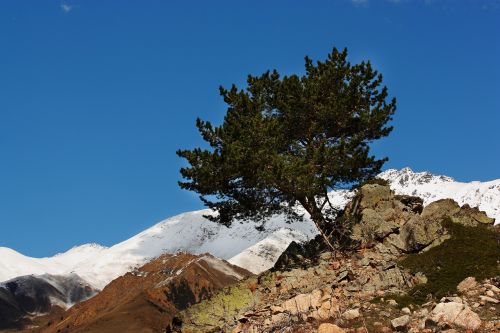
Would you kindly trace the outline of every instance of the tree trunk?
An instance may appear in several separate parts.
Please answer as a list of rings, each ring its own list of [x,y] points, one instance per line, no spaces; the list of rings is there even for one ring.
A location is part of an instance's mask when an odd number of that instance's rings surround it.
[[[318,207],[314,198],[304,198],[299,201],[304,208],[310,215],[311,219],[328,246],[329,246],[334,253],[336,251],[335,247],[331,243],[329,238],[326,234],[325,226],[326,222],[320,208]]]

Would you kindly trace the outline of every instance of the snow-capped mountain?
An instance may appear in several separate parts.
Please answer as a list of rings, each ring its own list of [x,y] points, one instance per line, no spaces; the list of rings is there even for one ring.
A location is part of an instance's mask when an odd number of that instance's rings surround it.
[[[261,260],[254,257],[261,255],[252,251],[252,246],[276,234],[288,234],[294,236],[282,240],[284,245],[280,245],[279,249],[283,250],[293,239],[305,240],[316,234],[314,225],[307,220],[303,223],[299,222],[287,224],[282,216],[276,216],[267,221],[265,231],[258,231],[253,223],[243,223],[236,221],[230,228],[214,223],[203,217],[210,210],[199,210],[178,215],[165,220],[129,239],[108,248],[93,246],[94,250],[90,250],[88,245],[75,248],[65,253],[49,258],[38,259],[24,256],[8,248],[0,248],[0,280],[6,280],[19,275],[36,274],[64,274],[75,273],[95,287],[101,289],[112,280],[158,256],[165,253],[189,252],[195,254],[210,253],[222,259],[229,260],[238,255],[247,258],[247,262],[260,261],[259,267],[266,269],[271,267],[277,258],[270,257],[265,265]]]
[[[34,258],[23,255],[9,248],[4,247],[0,247],[0,282],[19,276],[28,275],[32,274],[37,275],[47,274],[60,275],[68,274],[83,261],[91,260],[100,254],[100,253],[107,248],[97,244],[86,244],[79,246],[75,246],[66,252],[57,254],[51,257],[43,258]]]
[[[35,315],[50,312],[55,305],[65,310],[75,304],[94,296],[98,291],[90,286],[90,285],[75,274],[63,275],[65,276],[44,274],[42,275],[33,275],[21,276],[11,279],[0,284],[0,329],[9,327],[19,322],[27,315]]]
[[[288,224],[282,216],[275,216],[268,221],[264,231],[258,231],[252,223],[236,222],[229,228],[211,222],[202,216],[211,212],[207,210],[201,210],[178,215],[165,220],[129,239],[108,248],[93,244],[80,246],[53,257],[38,259],[24,256],[8,248],[0,248],[0,282],[20,275],[35,274],[77,274],[96,288],[101,289],[112,280],[164,253],[189,252],[195,254],[209,253],[255,273],[259,273],[272,267],[277,259],[291,241],[305,241],[315,236],[317,232],[313,223],[306,218],[304,222],[296,222]],[[477,206],[491,217],[500,220],[500,181],[462,183],[445,176],[437,176],[426,172],[416,173],[407,168],[400,170],[387,170],[378,177],[388,180],[396,193],[420,196],[425,199],[425,204],[443,198],[451,198],[462,204],[467,203],[473,207]],[[344,207],[354,193],[346,191],[330,192],[331,201],[340,208]]]
[[[421,197],[424,201],[424,205],[440,199],[451,198],[461,205],[468,204],[472,207],[477,207],[481,210],[486,212],[488,216],[495,219],[495,224],[500,223],[500,179],[486,182],[473,181],[468,183],[459,182],[450,177],[446,176],[435,175],[429,172],[415,172],[408,168],[404,168],[400,170],[390,169],[383,172],[377,177],[387,180],[390,184],[391,188],[398,194],[403,194]]]

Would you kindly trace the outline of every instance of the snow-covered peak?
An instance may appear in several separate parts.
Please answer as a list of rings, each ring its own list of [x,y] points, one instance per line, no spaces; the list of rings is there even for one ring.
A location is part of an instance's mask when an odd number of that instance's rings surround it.
[[[60,275],[67,274],[74,271],[81,263],[95,258],[101,254],[106,248],[97,244],[83,244],[85,245],[76,246],[63,253],[59,253],[51,257],[39,258],[28,257],[9,248],[4,247],[0,247],[0,281],[4,281],[18,276],[29,275],[40,275],[47,274]]]
[[[58,253],[54,256],[67,256],[71,254],[92,253],[100,252],[108,247],[101,245],[97,243],[88,243],[86,244],[85,244],[74,246],[66,252]]]
[[[427,171],[421,172],[415,172],[408,167],[399,170],[395,169],[389,169],[381,173],[378,177],[390,181],[391,184],[398,185],[398,187],[418,186],[426,184],[439,184],[452,182],[456,181],[452,178],[447,176],[435,175]]]

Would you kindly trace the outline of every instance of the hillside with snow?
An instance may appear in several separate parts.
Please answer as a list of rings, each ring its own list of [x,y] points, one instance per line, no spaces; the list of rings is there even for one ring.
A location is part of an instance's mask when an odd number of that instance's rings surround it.
[[[211,222],[202,216],[211,212],[207,210],[201,210],[178,215],[165,220],[129,239],[108,248],[93,244],[83,245],[49,258],[33,258],[25,256],[11,249],[0,247],[0,282],[22,275],[39,274],[53,274],[57,275],[76,274],[96,288],[101,289],[112,280],[164,253],[188,252],[195,254],[209,253],[255,273],[259,273],[272,267],[275,262],[291,241],[301,242],[316,236],[316,230],[312,222],[306,218],[304,222],[295,222],[288,224],[282,216],[275,216],[268,221],[264,231],[258,231],[254,224],[237,221],[229,228]],[[406,168],[401,170],[387,170],[378,177],[388,180],[396,193],[413,195],[422,197],[425,204],[444,198],[452,198],[462,205],[466,203],[485,211],[491,217],[500,220],[500,181],[462,183],[445,176],[438,176],[425,172],[416,173]],[[344,207],[353,194],[347,191],[337,191],[330,194],[334,204],[340,208]]]

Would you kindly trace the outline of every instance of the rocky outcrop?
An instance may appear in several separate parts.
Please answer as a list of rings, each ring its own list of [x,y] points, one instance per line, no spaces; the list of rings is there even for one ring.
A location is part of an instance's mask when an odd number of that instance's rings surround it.
[[[408,253],[416,252],[434,247],[449,238],[448,232],[441,222],[447,218],[453,222],[465,226],[492,225],[494,220],[481,211],[468,205],[460,206],[454,201],[450,199],[444,199],[433,202],[424,208],[422,199],[416,197],[395,195],[387,186],[376,184],[369,184],[360,188],[359,192],[346,207],[342,218],[356,221],[352,229],[353,238],[363,244],[367,244],[374,241],[381,241],[390,246]]]
[[[434,332],[450,327],[461,329],[478,329],[497,325],[494,320],[483,320],[475,307],[460,298],[427,303],[421,306],[413,304],[403,307],[398,304],[405,301],[408,291],[430,282],[422,272],[412,272],[402,266],[401,261],[409,253],[415,254],[439,246],[453,234],[443,219],[458,225],[472,227],[488,221],[484,213],[466,206],[462,207],[452,201],[444,200],[424,208],[420,199],[408,196],[395,196],[386,186],[379,184],[367,184],[360,189],[358,194],[347,206],[340,218],[354,223],[353,236],[360,245],[355,251],[333,253],[325,252],[319,238],[306,245],[293,244],[282,256],[273,270],[241,282],[182,312],[178,319],[182,324],[176,331],[185,333],[206,332],[230,332],[234,333],[255,332],[362,332],[421,331]],[[491,297],[485,291],[474,295],[487,311],[499,311],[490,309],[494,303],[488,302],[485,297]],[[472,283],[463,282],[458,288],[475,288]],[[453,301],[461,305],[456,310],[451,309]]]

